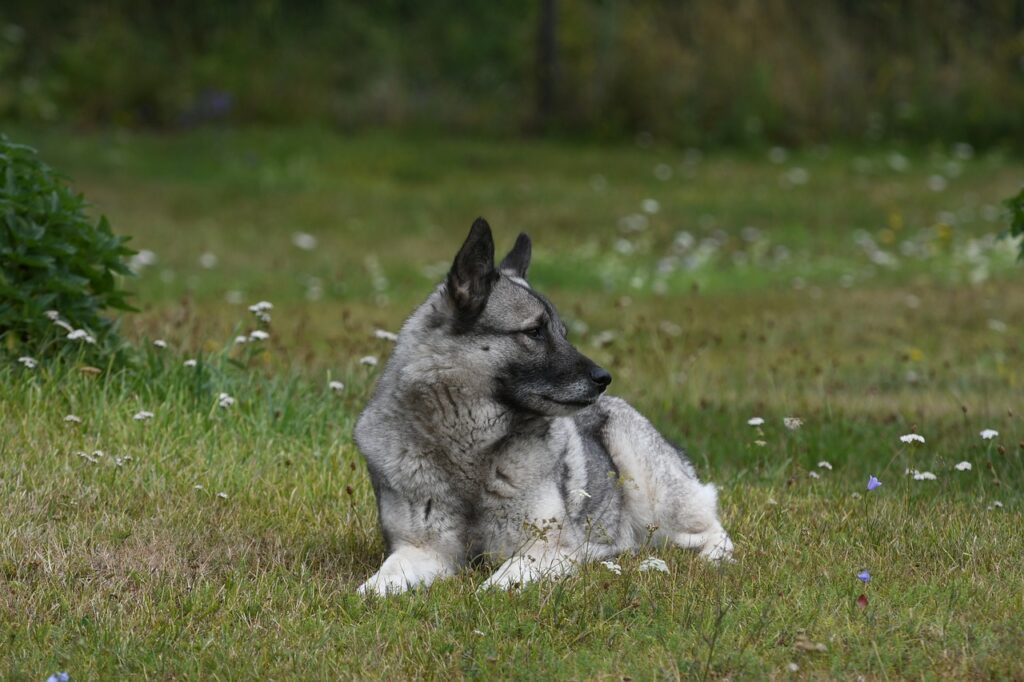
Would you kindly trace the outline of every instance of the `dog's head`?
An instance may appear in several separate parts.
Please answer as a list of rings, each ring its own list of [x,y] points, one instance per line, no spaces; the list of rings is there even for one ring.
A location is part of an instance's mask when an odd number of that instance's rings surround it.
[[[520,234],[513,248],[497,267],[494,261],[494,244],[490,228],[484,219],[477,219],[455,258],[441,293],[445,302],[443,316],[437,323],[454,343],[452,348],[461,349],[460,364],[471,363],[471,370],[490,376],[494,399],[513,407],[545,415],[568,415],[594,403],[611,382],[611,375],[576,349],[566,338],[566,328],[554,306],[528,284],[526,277],[531,257],[531,243],[527,234]]]

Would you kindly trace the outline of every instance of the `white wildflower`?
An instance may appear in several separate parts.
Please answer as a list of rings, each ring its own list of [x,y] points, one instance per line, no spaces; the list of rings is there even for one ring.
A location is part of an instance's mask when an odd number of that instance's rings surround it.
[[[929,471],[920,472],[916,471],[913,474],[913,479],[919,481],[930,481],[937,480],[937,476],[933,473]]]
[[[764,447],[767,445],[767,441],[766,441],[759,439],[754,441],[754,444],[760,447]]]
[[[653,570],[665,573],[669,573],[668,567],[665,561],[654,557],[650,557],[646,559],[639,565],[638,570],[644,572]]]
[[[924,437],[918,434],[914,433],[911,433],[900,436],[900,441],[906,444],[917,442],[922,444],[926,443]]]
[[[344,389],[346,385],[342,382],[337,380],[333,380],[329,382],[328,386],[330,390],[336,393],[341,393]]]
[[[45,317],[51,321],[55,321],[59,319],[59,311],[55,310],[49,310],[44,313]]]
[[[360,364],[372,367],[378,365],[378,358],[374,356],[364,356],[359,360]]]
[[[831,463],[823,460],[824,461],[819,461],[817,464],[818,468],[830,470],[834,469]]]
[[[612,561],[603,561],[599,563],[608,570],[617,575],[621,575],[622,569],[620,565]]]
[[[64,421],[70,423],[74,423],[78,424],[82,423],[82,419],[76,415],[72,414],[69,414],[64,417]]]
[[[153,265],[157,262],[157,256],[153,251],[146,249],[142,249],[130,258],[128,265],[132,271],[138,273],[143,267],[147,267]]]
[[[235,403],[235,399],[227,393],[221,392],[218,396],[217,400],[218,402],[218,406],[225,409],[231,406]]]
[[[663,320],[658,324],[659,331],[669,336],[677,337],[681,335],[683,331],[682,327],[668,320]]]
[[[910,165],[909,159],[898,152],[893,152],[888,156],[887,161],[891,169],[897,172],[901,172],[906,171]]]
[[[790,662],[787,666],[787,670],[790,672],[796,673],[800,670],[800,666],[795,662]]]
[[[761,417],[753,417],[747,420],[747,424],[755,427],[763,425],[766,421]]]
[[[66,338],[69,340],[81,340],[88,344],[95,344],[96,339],[83,329],[76,329],[69,332]]]
[[[157,348],[162,349],[167,348],[167,342],[162,339],[156,339],[151,344]]]
[[[799,167],[793,167],[787,171],[784,175],[785,180],[794,185],[806,185],[810,178],[808,171],[806,169]]]
[[[115,466],[120,467],[127,463],[132,461],[134,459],[129,455],[121,457],[115,457],[114,462]]]
[[[87,453],[82,451],[78,451],[74,453],[79,457],[84,459],[94,464],[98,463],[98,460],[94,457],[91,456]]]
[[[392,332],[380,329],[374,330],[374,336],[378,339],[396,342],[398,338],[397,334]]]
[[[619,219],[618,224],[620,229],[625,232],[639,232],[645,230],[649,224],[649,219],[643,213],[631,213]]]
[[[808,474],[810,478],[814,479],[818,479],[820,478],[820,474],[819,474],[815,471],[810,471],[809,474]]]
[[[972,464],[967,461],[961,461],[954,466],[955,469],[959,471],[968,471],[972,470]]]
[[[197,363],[198,364],[196,359],[188,359],[184,361],[183,366],[189,368],[193,368],[197,367]]]
[[[137,421],[145,421],[153,418],[155,413],[144,410],[138,412],[133,415],[133,419]]]
[[[264,341],[270,338],[270,334],[263,330],[253,330],[249,335],[248,340],[253,342],[260,341]]]
[[[260,301],[257,303],[252,305],[248,308],[261,322],[268,323],[271,321],[271,317],[268,311],[273,309],[273,305],[267,301]]]
[[[1000,501],[994,501],[986,508],[990,511],[997,509],[1002,509],[1005,505]]]
[[[54,325],[59,327],[63,329],[67,332],[70,333],[74,331],[74,328],[68,323],[58,318],[53,320]]]
[[[971,144],[964,142],[953,144],[953,154],[959,159],[963,161],[969,160],[974,154],[974,149]]]
[[[204,488],[205,487],[201,484],[197,484],[192,487],[196,490],[203,490]]]
[[[948,184],[946,178],[938,174],[934,174],[929,177],[927,181],[927,185],[930,190],[934,192],[941,192],[945,190]]]
[[[234,342],[237,346],[238,345],[244,344],[248,342],[248,337],[243,335],[240,335],[235,337]]]
[[[34,358],[27,356],[21,356],[16,360],[21,364],[27,369],[34,369],[37,367],[38,363]]]
[[[295,232],[292,236],[292,242],[297,248],[308,251],[315,249],[318,243],[316,237],[310,234],[303,232]]]
[[[655,214],[659,212],[660,208],[660,202],[652,198],[648,198],[643,200],[641,205],[642,209],[645,213],[651,214]]]
[[[205,252],[200,255],[198,260],[201,267],[205,269],[214,269],[218,263],[218,257],[213,252]]]
[[[999,432],[995,430],[991,429],[985,429],[979,433],[980,437],[985,440],[990,440],[998,436]]]
[[[221,499],[228,499],[228,496],[226,492],[221,491],[216,494],[217,497]]]
[[[800,429],[803,424],[803,419],[796,417],[785,417],[783,420],[785,427],[790,430],[793,431]]]

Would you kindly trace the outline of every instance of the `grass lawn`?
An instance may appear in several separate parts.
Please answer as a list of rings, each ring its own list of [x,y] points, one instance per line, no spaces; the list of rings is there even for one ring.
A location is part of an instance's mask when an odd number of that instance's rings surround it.
[[[137,367],[83,372],[79,363],[28,369],[10,359],[0,367],[0,679],[36,680],[66,669],[74,679],[598,678],[1024,678],[1024,536],[1021,532],[1024,474],[1024,283],[997,206],[1022,183],[1024,162],[996,152],[951,149],[837,149],[743,154],[561,143],[329,134],[294,130],[153,136],[16,131],[11,137],[32,144],[150,257],[138,261],[137,312],[122,319],[123,333],[144,349]],[[476,215],[488,217],[501,250],[523,229],[534,239],[533,283],[559,306],[579,347],[614,373],[612,392],[630,400],[672,439],[685,443],[702,477],[719,484],[723,522],[737,545],[736,564],[712,568],[684,550],[649,548],[621,560],[621,576],[599,566],[515,593],[477,593],[487,570],[470,569],[427,590],[385,600],[362,599],[353,590],[378,567],[383,552],[372,492],[350,430],[380,368],[359,362],[366,355],[385,359],[391,345],[373,332],[394,329],[440,278]],[[258,325],[246,308],[260,299],[274,302],[268,340],[234,344]],[[639,572],[640,561],[652,555],[666,560],[670,573]],[[925,436],[924,445],[900,442],[911,431]],[[802,418],[800,429],[785,428],[783,417]],[[907,470],[933,473],[936,480],[916,480]],[[869,475],[883,485],[868,493]]]

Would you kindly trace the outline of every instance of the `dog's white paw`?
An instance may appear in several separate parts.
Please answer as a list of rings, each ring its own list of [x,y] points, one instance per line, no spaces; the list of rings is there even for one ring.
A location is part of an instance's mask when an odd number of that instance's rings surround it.
[[[506,561],[480,586],[479,590],[486,590],[494,588],[505,589],[511,589],[522,588],[528,583],[541,579],[553,579],[572,573],[578,566],[577,558],[558,551],[543,552],[537,556],[529,554],[516,555]]]
[[[527,556],[516,556],[506,561],[480,586],[479,590],[501,589],[505,590],[519,588],[541,576],[541,571],[536,567],[537,559]]]
[[[711,535],[705,541],[701,550],[700,555],[707,560],[713,563],[729,563],[733,562],[732,554],[734,547],[732,542],[724,530]]]
[[[357,594],[366,595],[370,594],[381,596],[396,595],[406,591],[414,586],[402,575],[387,575],[380,571],[364,582],[357,590]]]
[[[720,529],[699,533],[676,533],[671,539],[676,545],[685,549],[697,550],[702,558],[713,563],[731,562],[734,547],[726,532]]]
[[[396,595],[413,588],[429,585],[437,577],[450,574],[451,570],[445,566],[438,555],[431,551],[408,547],[404,547],[396,550],[385,560],[378,572],[361,585],[357,590],[360,595],[374,594],[380,596]]]

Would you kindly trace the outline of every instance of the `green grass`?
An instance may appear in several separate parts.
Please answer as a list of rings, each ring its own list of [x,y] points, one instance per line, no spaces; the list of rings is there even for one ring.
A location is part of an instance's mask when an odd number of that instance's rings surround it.
[[[349,139],[314,131],[200,133],[176,138],[27,132],[16,137],[39,146],[136,243],[159,257],[136,282],[141,312],[121,320],[125,334],[143,348],[138,366],[86,373],[75,362],[29,370],[10,360],[0,370],[0,678],[36,680],[63,669],[75,678],[569,678],[786,677],[793,662],[800,676],[854,678],[1022,678],[1024,542],[1019,530],[1024,476],[1023,284],[1011,248],[986,238],[1001,229],[989,209],[1021,183],[1024,164],[996,153],[964,160],[941,193],[927,185],[953,158],[942,150],[906,151],[908,171],[888,168],[889,148],[797,154],[780,166],[756,155],[712,154],[693,164],[680,151],[375,136]],[[574,341],[615,374],[614,392],[632,401],[670,437],[684,442],[703,477],[720,484],[723,521],[738,546],[736,564],[713,569],[685,551],[649,548],[623,560],[621,577],[598,566],[512,594],[475,592],[487,569],[470,569],[430,589],[385,601],[360,599],[353,589],[377,568],[383,553],[369,481],[350,434],[378,370],[358,364],[362,355],[386,356],[390,344],[372,337],[374,328],[394,329],[437,279],[477,213],[491,220],[501,249],[523,228],[535,237],[534,280],[572,321]],[[255,327],[244,303],[274,301],[269,342],[233,347],[230,339]],[[718,244],[701,266],[670,246],[682,230]],[[661,204],[644,231],[624,232],[617,223],[651,197]],[[857,229],[899,260],[892,266],[873,264]],[[670,574],[637,572],[639,561],[653,553],[669,562]],[[781,186],[779,177],[797,165],[808,171],[807,185]],[[290,244],[297,230],[316,235],[319,247],[305,252]],[[927,437],[925,446],[903,446],[898,436],[913,430]],[[933,470],[938,481],[913,481],[904,469]],[[658,162],[674,169],[668,182],[654,178]],[[782,427],[785,415],[805,420],[797,432]],[[219,256],[212,270],[197,261],[206,250]],[[227,410],[216,406],[220,391],[237,399]],[[874,493],[864,490],[869,474],[884,481]],[[1001,432],[992,442],[978,437],[984,427]],[[805,640],[826,645],[826,651],[804,651]],[[225,301],[228,291],[241,291],[242,305]],[[761,230],[755,240],[740,235],[746,225]],[[620,239],[633,241],[632,253],[616,251]],[[171,346],[159,351],[147,343],[158,336]],[[745,424],[754,415],[768,420],[760,429]],[[864,568],[873,575],[866,587],[855,576]]]

